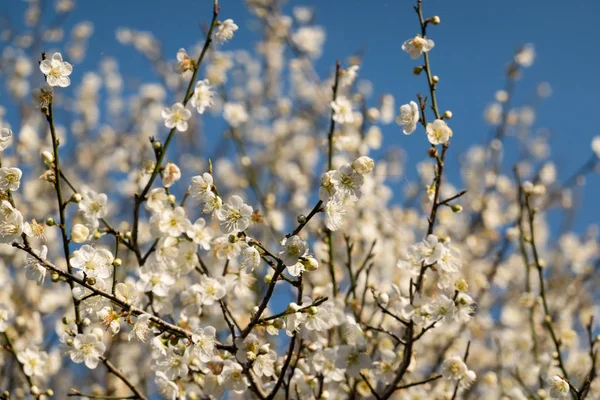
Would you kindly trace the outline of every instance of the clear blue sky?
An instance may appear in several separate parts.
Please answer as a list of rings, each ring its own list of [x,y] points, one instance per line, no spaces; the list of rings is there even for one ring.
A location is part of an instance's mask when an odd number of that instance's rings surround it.
[[[488,137],[489,129],[483,122],[482,110],[492,99],[494,92],[504,85],[504,67],[518,45],[529,42],[535,45],[537,55],[535,64],[525,71],[525,78],[518,83],[515,105],[527,103],[533,98],[536,84],[547,80],[553,87],[553,96],[547,99],[539,111],[536,126],[550,128],[552,135],[553,159],[558,163],[559,177],[566,178],[591,154],[590,143],[593,136],[600,134],[595,121],[598,106],[600,50],[597,41],[600,37],[595,20],[600,13],[600,0],[568,2],[559,0],[424,0],[425,16],[440,15],[442,22],[438,27],[432,27],[429,36],[437,42],[431,58],[434,73],[441,78],[438,92],[440,108],[453,110],[454,116],[451,125],[455,133],[449,156],[451,163],[456,166],[459,155],[472,144],[481,143]],[[425,92],[424,78],[411,76],[412,67],[417,64],[400,50],[402,42],[417,33],[417,22],[412,0],[328,0],[298,1],[292,0],[285,6],[288,10],[295,5],[313,6],[316,10],[316,21],[327,29],[327,45],[317,66],[323,77],[329,72],[336,59],[344,60],[361,48],[367,50],[359,76],[373,80],[376,96],[391,92],[400,103],[413,100],[417,92]],[[187,47],[201,39],[200,23],[209,23],[213,0],[87,0],[78,2],[77,8],[67,21],[67,26],[82,20],[93,21],[95,28],[86,60],[76,67],[72,79],[77,83],[83,71],[93,69],[102,56],[113,56],[121,62],[121,73],[153,80],[152,72],[144,72],[143,58],[115,42],[115,29],[122,26],[151,31],[161,41],[164,53],[173,58],[180,47]],[[233,41],[227,44],[227,49],[248,48],[256,35],[252,30],[251,19],[241,0],[221,0],[221,19],[233,18],[240,27]],[[395,124],[384,128],[385,144],[401,145],[409,155],[409,177],[414,175],[414,164],[424,153],[427,144],[419,135],[404,136]],[[589,177],[583,205],[576,224],[579,229],[600,219],[596,203],[600,198],[600,176]],[[21,21],[25,3],[11,0],[0,7],[8,11],[9,18]],[[455,167],[449,171],[455,184],[460,187]]]

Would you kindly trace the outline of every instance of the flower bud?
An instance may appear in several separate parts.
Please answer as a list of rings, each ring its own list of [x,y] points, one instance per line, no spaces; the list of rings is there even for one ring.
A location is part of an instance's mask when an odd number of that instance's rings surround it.
[[[434,75],[432,78],[432,82],[435,84],[439,82],[440,79],[439,78],[437,75]]]
[[[30,389],[30,392],[34,397],[38,397],[40,394],[40,390],[36,385],[32,385]]]
[[[268,284],[270,283],[273,277],[271,274],[266,274],[264,278],[264,282]]]
[[[455,205],[451,206],[451,208],[454,213],[458,213],[462,212],[463,208],[461,205]]]
[[[122,260],[118,257],[114,259],[113,264],[114,267],[120,267],[122,264]]]
[[[91,320],[88,318],[84,318],[81,322],[82,325],[85,326],[89,326],[91,324]]]
[[[313,306],[311,306],[307,309],[307,313],[310,315],[317,315],[318,311],[317,307]]]
[[[317,269],[318,269],[319,265],[318,261],[313,257],[308,257],[302,260],[302,263],[307,271],[313,271]]]
[[[423,68],[423,66],[418,66],[413,68],[413,74],[417,76],[422,72]]]
[[[288,310],[293,312],[297,312],[301,307],[297,304],[293,302],[288,305]]]
[[[46,220],[46,225],[49,226],[53,226],[55,225],[55,221],[54,218],[50,217]]]
[[[43,151],[42,154],[42,158],[43,162],[47,164],[51,164],[54,160],[53,154],[51,152],[47,151]]]
[[[431,18],[431,23],[435,25],[441,24],[440,23],[441,21],[439,16],[435,16]]]
[[[446,119],[451,119],[453,117],[453,113],[449,110],[446,110],[443,115],[443,118]]]
[[[71,230],[71,240],[75,243],[82,243],[86,241],[89,236],[89,229],[85,225],[79,224],[74,224]]]
[[[56,283],[60,279],[60,275],[56,272],[54,272],[51,274],[51,278],[52,282]]]
[[[75,203],[79,203],[82,199],[82,198],[81,194],[77,193],[74,193],[71,197],[70,201]]]
[[[384,307],[386,307],[389,302],[389,296],[387,293],[383,292],[384,293],[380,293],[377,298],[378,304],[379,304]]]
[[[153,148],[158,151],[159,150],[161,150],[162,146],[162,144],[159,140],[153,142]]]
[[[374,161],[370,158],[366,156],[361,156],[352,162],[351,167],[358,173],[362,175],[364,175],[370,173],[374,167]]]
[[[300,224],[302,224],[306,223],[306,216],[304,215],[299,215],[297,218],[297,222]]]

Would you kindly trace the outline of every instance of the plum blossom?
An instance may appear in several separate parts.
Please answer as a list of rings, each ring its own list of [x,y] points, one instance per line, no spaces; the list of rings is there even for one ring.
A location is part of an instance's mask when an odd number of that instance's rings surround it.
[[[61,53],[54,53],[50,59],[43,60],[40,64],[40,69],[43,74],[46,75],[46,81],[51,86],[67,87],[71,84],[69,76],[73,70],[72,65],[67,62],[63,61]]]
[[[217,31],[215,36],[219,42],[224,43],[232,39],[234,35],[234,32],[238,30],[238,26],[234,22],[232,19],[226,19],[226,20],[218,24]]]
[[[400,108],[400,115],[396,119],[397,124],[403,126],[403,133],[407,135],[413,133],[416,129],[417,124],[420,118],[418,105],[413,100],[410,103],[402,105]]]
[[[162,108],[161,115],[165,120],[165,126],[171,129],[175,129],[180,132],[185,132],[188,128],[188,121],[191,117],[191,112],[181,103],[178,102],[169,107]]]
[[[331,103],[331,107],[333,111],[332,119],[338,123],[343,124],[349,123],[353,123],[354,121],[353,106],[351,101],[347,97],[343,96],[338,96],[336,100]]]
[[[409,39],[404,42],[402,46],[402,50],[408,53],[412,59],[416,59],[420,57],[423,53],[431,50],[434,46],[434,41],[430,39],[424,38],[417,34],[414,38]]]

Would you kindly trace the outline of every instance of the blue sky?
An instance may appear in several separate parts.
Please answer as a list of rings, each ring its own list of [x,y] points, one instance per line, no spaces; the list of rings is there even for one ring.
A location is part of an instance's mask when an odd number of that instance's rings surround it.
[[[600,2],[595,0],[568,2],[552,0],[424,0],[425,16],[440,15],[442,23],[430,29],[430,36],[437,43],[431,57],[433,72],[442,78],[437,92],[441,110],[450,109],[454,114],[451,125],[455,133],[449,155],[449,175],[460,188],[456,167],[459,155],[471,145],[484,142],[490,133],[482,118],[483,109],[492,99],[494,92],[503,87],[505,66],[518,45],[529,42],[535,45],[537,55],[535,64],[526,71],[516,90],[515,106],[533,100],[536,84],[547,80],[552,86],[554,95],[544,102],[538,113],[536,127],[550,129],[553,158],[558,164],[559,177],[566,178],[590,156],[590,140],[600,133],[594,122],[600,83],[597,72],[600,54],[594,40],[599,38],[594,19],[600,12]],[[297,4],[316,8],[316,21],[327,29],[327,44],[317,67],[322,77],[331,71],[336,59],[344,60],[359,49],[367,51],[359,76],[372,80],[376,96],[391,92],[399,104],[414,100],[416,92],[426,92],[424,77],[415,77],[410,74],[415,63],[400,48],[403,41],[418,32],[413,0],[325,0],[299,1],[291,0],[284,6],[288,10]],[[179,47],[187,47],[201,39],[200,23],[208,24],[211,16],[212,0],[106,0],[102,1],[79,1],[76,9],[67,21],[67,28],[80,20],[91,20],[95,27],[86,60],[76,67],[73,78],[76,83],[83,72],[95,68],[102,56],[113,56],[119,60],[121,72],[127,77],[137,76],[150,81],[157,78],[143,67],[143,58],[115,42],[115,29],[122,26],[151,31],[161,41],[163,52],[173,58]],[[226,45],[227,49],[250,48],[256,35],[252,28],[252,19],[240,0],[221,0],[221,20],[232,17],[240,27],[234,40]],[[401,145],[409,155],[408,176],[414,176],[414,163],[422,159],[428,143],[420,135],[404,136],[395,124],[383,128],[386,145]],[[600,212],[594,204],[600,195],[599,178],[596,174],[588,179],[584,202],[575,226],[579,229],[599,220]],[[25,3],[13,0],[1,6],[13,20],[21,21]]]

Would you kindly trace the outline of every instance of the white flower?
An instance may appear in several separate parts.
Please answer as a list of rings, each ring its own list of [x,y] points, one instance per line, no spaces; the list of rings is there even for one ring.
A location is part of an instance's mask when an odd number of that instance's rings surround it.
[[[160,214],[160,219],[158,223],[158,227],[161,232],[167,234],[172,237],[178,237],[184,232],[192,225],[186,217],[184,207],[177,207],[173,209],[168,209],[164,211]]]
[[[79,205],[79,209],[84,215],[88,219],[97,219],[105,217],[107,213],[107,195],[103,193],[97,194],[95,191],[89,190],[82,192],[82,199]]]
[[[223,116],[226,121],[234,128],[238,127],[249,120],[249,116],[243,104],[239,103],[225,103],[223,110]]]
[[[355,80],[358,74],[358,71],[360,67],[357,65],[353,65],[348,68],[342,72],[339,78],[339,82],[342,87],[346,87],[352,85],[352,84]]]
[[[210,250],[211,246],[210,242],[213,237],[213,233],[212,229],[206,226],[206,222],[203,218],[199,218],[187,229],[186,234],[191,238],[194,243],[198,244],[201,248],[205,250]]]
[[[190,71],[194,69],[195,65],[194,61],[190,58],[187,52],[184,48],[180,48],[177,53],[176,56],[178,63],[176,70],[179,72],[184,73],[187,71]]]
[[[70,235],[71,240],[75,243],[82,243],[86,241],[89,236],[89,228],[86,226],[82,224],[74,224],[71,229],[71,237]]]
[[[290,265],[286,266],[287,271],[293,276],[296,277],[300,276],[301,273],[305,271],[305,265],[300,261],[299,261],[293,265]]]
[[[136,288],[143,292],[147,292],[151,291],[154,295],[163,297],[167,295],[171,286],[175,283],[175,279],[172,276],[161,270],[158,264],[149,264],[147,263],[141,271],[140,274],[140,279],[137,283]]]
[[[46,77],[47,83],[51,86],[68,87],[70,84],[70,80],[69,76],[72,72],[73,69],[71,64],[63,61],[61,53],[54,53],[50,59],[43,60],[40,64],[40,70]]]
[[[112,306],[104,306],[101,310],[97,312],[96,316],[104,326],[113,336],[120,331],[120,324],[121,314],[113,310]]]
[[[439,294],[433,303],[430,308],[432,313],[432,318],[437,321],[438,319],[446,321],[448,318],[453,316],[455,309],[455,305],[454,300],[449,298],[443,294]]]
[[[128,336],[129,342],[134,337],[140,341],[145,343],[150,337],[152,332],[150,328],[150,314],[141,314],[136,320],[131,331]]]
[[[243,373],[243,368],[240,364],[232,362],[227,362],[223,368],[221,375],[223,376],[223,385],[225,389],[235,391],[233,392],[240,393],[246,391],[249,384],[247,377]]]
[[[209,362],[213,357],[215,353],[216,343],[216,329],[211,326],[206,327],[197,329],[193,332],[192,337],[193,346],[191,352],[196,356],[203,362]]]
[[[237,349],[236,353],[236,357],[238,361],[245,363],[249,361],[253,361],[259,353],[259,348],[260,344],[258,339],[255,334],[250,334],[244,338],[238,337],[235,341],[235,345]]]
[[[403,126],[403,133],[407,135],[413,133],[416,129],[417,124],[420,118],[418,105],[412,100],[409,104],[405,104],[400,107],[400,115],[396,119],[397,124]]]
[[[18,168],[14,168],[2,167],[0,170],[0,190],[16,191],[19,188],[22,175],[22,171]]]
[[[561,399],[568,398],[570,393],[570,389],[569,384],[566,380],[557,375],[554,375],[548,379],[548,385],[550,388],[550,396],[554,399]]]
[[[89,369],[94,369],[98,366],[99,359],[104,353],[106,348],[104,344],[96,334],[92,333],[88,333],[84,334],[78,334],[73,340],[73,346],[69,353],[72,361],[76,363],[80,363],[84,362]]]
[[[13,318],[14,314],[14,312],[12,308],[5,304],[0,303],[0,332],[5,332],[8,327],[8,322]]]
[[[417,263],[425,263],[426,265],[430,265],[438,262],[440,259],[444,250],[443,242],[442,244],[436,236],[430,233],[424,241],[414,246],[409,249],[410,253],[414,256]]]
[[[172,162],[168,162],[165,167],[163,172],[162,181],[164,188],[168,188],[181,178],[181,172],[178,166]]]
[[[158,370],[155,374],[155,383],[158,387],[159,393],[165,398],[173,400],[177,400],[180,396],[180,390],[176,383],[172,381],[166,376],[164,372]]]
[[[125,283],[120,282],[116,284],[115,289],[115,296],[120,300],[128,304],[135,304],[139,296],[139,292],[136,288],[134,282],[129,281]]]
[[[361,156],[354,160],[351,165],[354,170],[355,171],[360,174],[363,175],[370,173],[373,170],[374,166],[374,161],[369,157],[365,156]]]
[[[470,321],[472,317],[474,310],[474,300],[467,294],[461,291],[456,297],[455,304],[456,306],[454,312],[454,320],[458,322],[464,323]]]
[[[325,224],[327,228],[332,231],[338,230],[342,227],[344,222],[343,218],[347,212],[347,208],[342,201],[339,196],[334,196],[329,199],[324,208],[325,210]]]
[[[213,185],[213,179],[212,175],[208,173],[205,173],[201,176],[196,176],[192,177],[191,181],[190,194],[193,198],[199,201],[203,201],[212,191]]]
[[[220,224],[222,232],[234,234],[247,229],[250,223],[250,219],[253,212],[253,208],[243,202],[242,198],[236,195],[230,197],[229,202],[223,205],[222,208],[217,211],[217,218],[222,222]]]
[[[13,133],[11,129],[7,128],[4,128],[0,129],[0,151],[7,149],[12,139]]]
[[[222,43],[226,42],[234,37],[234,32],[238,30],[238,26],[234,22],[232,19],[228,19],[218,25],[217,31],[215,35],[218,41]]]
[[[32,280],[37,282],[38,286],[41,286],[44,282],[47,270],[43,264],[35,257],[27,253],[25,271],[26,269],[26,276],[28,280]],[[45,261],[47,256],[48,249],[46,245],[43,245],[40,250],[31,249],[34,254],[35,254],[41,259]]]
[[[161,357],[156,360],[156,368],[160,371],[164,372],[165,376],[169,379],[174,380],[179,377],[183,377],[187,375],[189,371],[188,365],[189,353],[187,349],[182,352],[179,348],[173,347],[169,347],[165,356]]]
[[[322,175],[320,182],[319,195],[319,199],[324,202],[327,202],[336,192],[336,187],[332,178],[337,171],[333,170],[327,172]]]
[[[456,381],[462,379],[466,374],[468,370],[467,366],[459,356],[453,356],[443,361],[441,373],[443,377],[447,379]]]
[[[260,377],[263,376],[270,377],[275,375],[274,365],[277,360],[277,354],[272,350],[267,350],[266,353],[263,353],[261,348],[261,351],[254,361],[252,365],[252,369],[255,374]],[[268,344],[264,347],[268,348]]]
[[[199,285],[199,292],[202,296],[202,301],[204,305],[212,305],[217,301],[223,298],[227,293],[224,278],[220,277],[215,279],[210,277],[202,276]]]
[[[191,112],[185,108],[183,104],[177,101],[171,108],[167,107],[163,108],[161,112],[161,116],[165,119],[165,126],[171,129],[175,129],[181,132],[187,131],[188,127],[188,121],[191,116]]]
[[[108,278],[112,275],[111,266],[114,258],[111,252],[105,249],[96,249],[89,245],[83,245],[80,249],[73,252],[73,256],[70,261],[71,266],[76,269],[80,270],[85,273],[88,277],[98,277],[102,279]]]
[[[22,214],[16,209],[6,200],[2,200],[0,207],[0,243],[9,243],[20,236],[23,232],[24,227]]]
[[[43,351],[38,351],[31,348],[26,348],[25,350],[17,353],[17,358],[19,362],[23,365],[23,371],[27,376],[32,377],[44,377],[46,374],[46,368],[48,360],[48,354]]]
[[[298,236],[294,235],[283,241],[279,254],[283,262],[287,266],[293,266],[298,262],[300,258],[306,255],[308,248],[307,243]]]
[[[331,177],[331,181],[336,187],[337,191],[342,195],[351,197],[353,199],[361,198],[362,194],[361,188],[364,182],[364,177],[355,171],[350,164],[344,164],[336,171],[335,171]]]
[[[241,262],[240,260],[241,267],[245,269],[247,273],[252,273],[253,270],[259,266],[261,259],[260,254],[256,248],[250,246],[241,251],[241,257]]]
[[[210,85],[208,79],[197,81],[192,97],[191,97],[190,101],[192,106],[197,109],[199,114],[203,114],[207,108],[211,107],[214,103],[214,98],[215,94]]]
[[[427,135],[430,143],[434,145],[443,144],[447,142],[452,136],[453,132],[444,120],[437,119],[432,123],[427,123],[426,129]]]
[[[169,197],[166,192],[165,188],[156,188],[149,191],[148,198],[146,202],[146,207],[155,213],[159,213],[167,208],[169,204]]]
[[[350,123],[354,122],[353,106],[351,101],[347,97],[343,96],[338,96],[336,100],[331,102],[331,106],[334,113],[332,119],[337,122],[341,124]]]
[[[415,37],[405,41],[402,46],[402,50],[408,53],[413,60],[421,56],[422,53],[430,51],[434,46],[433,40],[424,38],[417,34]]]
[[[369,368],[371,364],[371,359],[367,354],[359,352],[357,347],[349,345],[344,345],[339,347],[335,366],[340,369],[346,369],[346,374],[351,377],[355,377],[359,375],[361,369]]]

